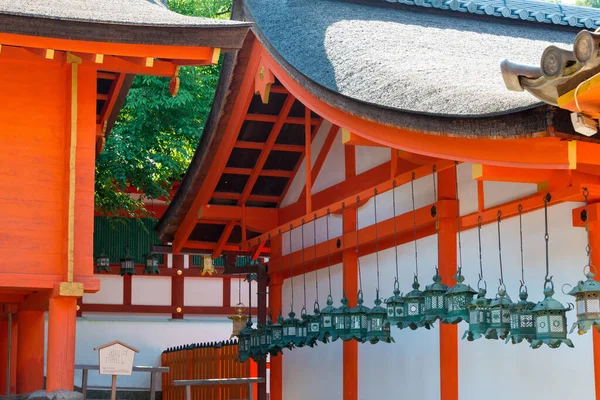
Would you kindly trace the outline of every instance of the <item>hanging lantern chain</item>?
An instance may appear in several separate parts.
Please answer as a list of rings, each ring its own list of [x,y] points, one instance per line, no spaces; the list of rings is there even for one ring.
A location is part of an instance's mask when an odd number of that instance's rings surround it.
[[[306,310],[307,299],[306,290],[306,268],[305,259],[304,228],[305,222],[302,218],[301,233],[302,236],[301,241],[302,260],[303,282],[303,310]]]
[[[342,242],[342,249],[346,249],[345,242],[345,204],[346,203],[342,202],[342,236],[341,234]],[[346,287],[346,274],[347,276],[346,267],[346,257],[343,257],[342,262],[343,273],[342,280],[342,289],[343,297],[345,297]]]
[[[502,214],[500,210],[498,210],[497,217],[498,242],[499,248],[499,260],[500,278],[499,282],[501,287],[505,287],[503,277],[503,268],[502,257],[501,236],[501,231],[500,227],[501,223],[501,216]]]
[[[329,242],[329,225],[330,211],[331,210],[327,209],[326,222],[326,228],[327,250],[327,256],[328,274],[329,294],[330,298],[332,294],[331,271],[330,253]]]
[[[455,161],[455,191],[456,195],[457,213],[457,221],[458,223],[457,228],[458,232],[459,262],[459,271],[462,271],[462,251],[461,234],[461,230],[460,207],[459,196],[458,177],[458,173],[457,169],[458,161]]]
[[[316,235],[316,229],[317,215],[315,212],[314,216],[313,227],[313,241],[314,257],[313,255],[314,261],[315,279],[316,295],[315,299],[317,305],[319,302],[319,286],[318,282],[317,261],[317,253],[316,248],[317,244]]]
[[[395,260],[395,273],[396,271],[395,284],[399,286],[399,279],[398,258],[397,237],[397,233],[396,210],[396,201],[395,196],[396,182],[397,181],[393,180],[393,188],[392,192],[393,200],[393,204],[394,238]]]
[[[523,241],[522,220],[522,206],[520,203],[518,207],[519,217],[519,223],[520,243],[520,247],[521,269],[521,280],[520,282],[522,286],[525,286],[524,271],[524,264]]]
[[[550,277],[549,276],[549,241],[548,224],[548,220],[547,203],[550,201],[551,197],[549,193],[544,197],[544,204],[545,226],[545,232],[544,239],[545,237],[546,255],[546,270],[545,281],[549,281]]]
[[[294,225],[290,224],[289,237],[289,252],[290,264],[289,262],[290,268],[290,272],[291,294],[291,309],[293,313],[294,305],[294,293],[293,274],[292,253],[292,232],[293,226]]]
[[[356,253],[358,270],[359,278],[359,292],[363,293],[362,292],[362,277],[360,261],[359,252],[359,208],[360,198],[358,195],[356,198]]]
[[[479,216],[478,219],[478,240],[479,260],[480,271],[479,274],[479,280],[480,282],[484,280],[483,271],[482,255],[481,236],[481,216]]]
[[[434,207],[433,205],[432,210],[435,214],[435,230],[438,231],[439,229],[439,215],[437,211],[437,204],[438,200],[437,193],[437,185],[436,178],[437,170],[436,165],[433,165],[432,169],[433,187]],[[440,250],[440,245],[439,236],[436,237],[437,243],[437,245],[438,255]]]
[[[374,212],[375,224],[376,256],[376,263],[377,285],[377,293],[379,293],[380,287],[380,282],[379,259],[379,241],[378,230],[377,207],[377,196],[378,192],[377,189],[374,189]]]
[[[589,192],[587,188],[583,188],[583,194],[585,201],[585,214],[586,216],[585,221],[585,225],[587,236],[587,241],[586,250],[588,258],[588,266],[591,266],[591,255],[592,249],[590,244],[590,240],[589,217],[589,211],[588,207],[589,203],[588,200]]]
[[[413,233],[414,241],[415,263],[415,276],[418,280],[419,271],[418,273],[418,259],[417,236],[416,214],[415,203],[414,188],[415,172],[412,173],[411,186],[412,203],[413,219]]]

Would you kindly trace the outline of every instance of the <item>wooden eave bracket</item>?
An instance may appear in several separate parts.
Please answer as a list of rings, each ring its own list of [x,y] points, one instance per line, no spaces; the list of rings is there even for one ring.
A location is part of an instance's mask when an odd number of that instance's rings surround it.
[[[255,94],[259,94],[263,103],[266,104],[269,102],[269,98],[271,86],[275,81],[274,75],[270,69],[266,65],[263,59],[261,59],[258,70],[255,76]]]

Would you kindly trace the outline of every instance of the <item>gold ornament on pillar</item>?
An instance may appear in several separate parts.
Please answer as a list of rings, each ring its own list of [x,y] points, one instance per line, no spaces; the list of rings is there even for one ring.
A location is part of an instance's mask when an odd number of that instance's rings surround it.
[[[203,277],[206,273],[207,274],[211,276],[215,273],[215,268],[214,266],[212,257],[208,256],[204,256],[203,259],[203,269],[201,274]]]

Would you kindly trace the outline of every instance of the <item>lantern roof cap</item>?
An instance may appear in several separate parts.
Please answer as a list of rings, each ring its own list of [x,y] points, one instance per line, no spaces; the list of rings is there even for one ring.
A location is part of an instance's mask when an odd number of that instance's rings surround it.
[[[575,287],[567,294],[574,296],[578,294],[589,292],[600,292],[600,282],[594,280],[594,274],[589,272],[586,276],[588,279],[585,281],[579,281]]]
[[[546,295],[545,299],[537,303],[532,310],[533,312],[554,311],[567,311],[571,309],[571,307],[566,307],[560,302],[552,297],[552,295]]]
[[[468,285],[463,283],[456,283],[456,284],[448,288],[446,293],[449,294],[471,293],[474,295],[478,293],[472,288]]]
[[[357,300],[357,304],[355,307],[351,308],[349,312],[352,314],[363,313],[369,313],[370,309],[367,307],[363,305],[364,300],[363,299],[362,293],[360,290],[358,296]]]
[[[504,289],[500,288],[498,293],[494,299],[491,299],[490,304],[491,307],[495,307],[500,306],[508,307],[512,305],[513,303],[509,296],[508,296],[504,290]]]
[[[431,292],[446,292],[448,288],[448,286],[442,283],[441,284],[442,278],[438,273],[438,269],[436,266],[436,272],[432,279],[435,281],[431,284],[426,286],[424,293]]]

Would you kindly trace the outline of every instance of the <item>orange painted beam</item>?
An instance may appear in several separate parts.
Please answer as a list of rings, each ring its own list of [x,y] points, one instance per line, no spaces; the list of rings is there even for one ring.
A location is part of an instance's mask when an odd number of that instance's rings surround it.
[[[373,141],[369,139],[355,134],[351,132],[347,129],[342,129],[342,144],[350,146],[356,146],[379,147],[386,147],[378,143]]]
[[[440,324],[440,400],[458,400],[458,325]],[[441,212],[439,216],[439,229],[437,233],[439,246],[438,257],[439,272],[442,277],[442,282],[450,287],[455,284],[453,277],[456,273],[457,263],[457,242],[456,237],[458,226],[457,214],[451,215]],[[454,169],[447,169],[440,172],[437,181],[440,201],[452,202],[456,205],[456,175]]]
[[[234,227],[235,226],[233,222],[229,222],[225,227],[218,242],[217,243],[213,251],[213,258],[217,258],[221,255],[223,250],[225,246],[228,242],[229,238]]]
[[[418,154],[416,154],[401,150],[397,150],[398,154],[398,158],[409,162],[418,165],[434,164],[439,160],[434,157],[430,157]]]
[[[509,167],[502,167],[490,165],[474,164],[472,166],[472,179],[480,181],[495,181],[506,182],[529,183],[537,183],[550,180],[553,176],[553,172],[556,172],[561,175],[568,175],[568,170],[556,171],[549,169],[528,169]]]
[[[300,152],[300,153],[304,152],[304,145],[277,144],[277,143],[273,145],[272,150],[294,152]],[[249,149],[254,149],[261,150],[265,148],[265,143],[259,142],[240,141],[236,141],[235,146],[236,148]]]
[[[292,178],[292,172],[283,170],[262,170],[260,173],[261,176],[281,177]],[[223,172],[228,174],[251,175],[253,170],[254,169],[248,168],[242,168],[226,167]]]
[[[256,40],[252,46],[251,55],[250,53],[245,75],[243,79],[220,145],[217,150],[210,174],[204,180],[193,203],[174,236],[172,244],[174,253],[179,253],[196,225],[197,217],[197,213],[201,206],[206,205],[215,189],[222,172],[225,167],[237,138],[240,129],[254,93],[254,76],[259,64],[260,46]]]
[[[270,361],[270,400],[283,400],[283,370],[282,355],[271,356]],[[272,321],[276,321],[282,307],[282,289],[283,279],[278,274],[271,274],[269,282],[269,302],[270,314]],[[273,256],[272,261],[277,262],[277,258],[281,256],[281,237],[273,238],[271,245],[273,249]]]
[[[343,343],[343,400],[358,400],[358,383],[359,379],[358,370],[358,363],[359,359],[358,350],[358,342],[351,340]],[[348,305],[353,308],[357,305],[358,279],[358,261],[357,254],[354,248],[347,248],[343,252],[343,289],[346,294],[349,301]],[[356,231],[357,227],[356,211],[353,209],[346,209],[343,213],[344,224],[343,232],[346,237]]]
[[[513,166],[527,168],[571,169],[575,167],[577,160],[576,148],[569,142],[553,137],[543,137],[549,134],[545,132],[535,133],[533,138],[500,140],[492,139],[478,139],[425,133],[396,128],[356,117],[328,104],[315,96],[294,79],[263,49],[262,53],[263,61],[292,95],[324,118],[358,136],[381,145],[435,158],[448,159],[455,159],[459,161],[502,166]],[[598,144],[590,144],[597,149]]]
[[[311,112],[309,108],[305,107],[305,175],[305,192],[304,190],[305,198],[305,209],[307,214],[312,213],[312,186],[313,182],[312,177],[312,167],[311,148],[312,142],[311,131],[310,118]]]
[[[595,392],[595,399],[600,399],[600,333],[595,329],[591,329],[593,337],[593,357]],[[589,225],[590,245],[592,249],[591,256],[593,265],[600,265],[600,223],[596,220],[592,220]],[[577,219],[578,224],[573,226],[583,226],[578,223],[582,221],[578,218]],[[596,280],[598,280],[599,276],[596,276]]]
[[[268,202],[277,202],[280,198],[276,196],[260,195],[256,195],[250,194],[247,201]],[[213,198],[228,199],[238,200],[241,198],[241,194],[237,193],[223,192],[214,192],[212,196]]]
[[[339,130],[339,127],[332,125],[321,148],[313,166],[310,174],[311,178],[311,189],[314,184],[322,168],[327,156],[329,153],[335,139]],[[304,197],[306,192],[306,184],[300,197]]]
[[[430,175],[432,170],[432,166],[423,166],[413,171],[404,173],[399,175],[394,179],[388,180],[371,188],[354,194],[340,201],[332,203],[325,207],[315,210],[314,212],[292,220],[283,225],[260,236],[250,240],[246,243],[246,247],[251,248],[258,245],[258,237],[263,241],[267,240],[268,234],[272,238],[280,234],[280,232],[286,232],[290,230],[290,224],[293,228],[302,226],[302,220],[309,221],[314,219],[314,214],[318,218],[326,216],[329,211],[333,213],[340,211],[344,202],[347,206],[352,205],[356,203],[356,196],[359,196],[361,200],[366,201],[374,196],[374,188],[380,194],[392,189],[394,180],[397,186],[399,186],[411,181],[413,172],[415,175],[415,179]],[[454,163],[450,161],[442,161],[436,165],[438,171],[443,171],[444,169],[452,167]],[[383,170],[387,176],[387,168]]]
[[[231,221],[244,221],[245,225],[252,230],[260,232],[266,231],[277,226],[278,210],[274,209],[257,207],[248,207],[236,206],[207,205],[200,208],[198,212],[198,223],[205,223],[205,220],[222,224]]]
[[[517,200],[505,203],[480,212],[477,212],[461,217],[461,227],[464,229],[469,229],[477,227],[478,221],[478,217],[481,216],[483,225],[497,222],[497,212],[500,210],[504,219],[519,215],[518,207],[521,205],[524,212],[528,212],[543,208],[544,204],[544,198],[548,192],[542,192]],[[547,204],[551,205],[558,204],[567,201],[583,201],[582,189],[579,185],[565,188],[550,192],[552,197],[551,201]],[[594,192],[600,194],[598,190]]]
[[[63,274],[29,274],[7,273],[0,273],[0,288],[20,288],[37,290],[42,289],[53,289],[56,284],[62,282]],[[100,288],[99,280],[93,277],[75,275],[74,281],[83,283],[85,292],[97,292]]]
[[[241,196],[238,201],[238,205],[245,204],[248,199],[255,184],[265,164],[274,144],[295,101],[294,96],[288,96],[285,100],[279,115],[270,132],[264,148],[262,150],[260,155],[255,164],[254,168],[247,181]]]
[[[16,385],[17,393],[22,394],[35,392],[44,388],[44,342],[45,324],[44,311],[19,311],[17,314],[17,320],[19,325],[17,347],[17,364],[15,373],[17,380]]]
[[[125,74],[118,74],[118,78],[112,84],[108,94],[108,101],[104,105],[101,111],[99,116],[100,120],[97,122],[104,126],[104,122],[108,119],[112,112],[125,79]]]
[[[100,42],[62,39],[46,37],[20,35],[7,33],[0,33],[0,42],[4,45],[18,46],[42,49],[48,49],[95,54],[106,54],[114,56],[148,57],[157,58],[192,60],[197,60],[201,61],[212,60],[213,52],[213,48],[205,47],[183,46],[152,45]]]
[[[217,243],[212,242],[197,241],[189,240],[184,243],[183,248],[189,249],[210,251],[211,253],[217,248]],[[232,251],[236,252],[240,251],[240,245],[224,245],[221,251]]]
[[[75,348],[76,334],[76,311],[77,299],[74,297],[52,297],[49,301],[48,324],[47,378],[46,385],[46,391],[51,392],[59,390],[73,391],[74,383]]]

